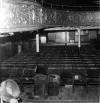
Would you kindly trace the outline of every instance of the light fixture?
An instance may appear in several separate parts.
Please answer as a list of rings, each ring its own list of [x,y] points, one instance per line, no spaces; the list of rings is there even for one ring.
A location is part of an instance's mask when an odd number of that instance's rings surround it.
[[[2,34],[1,32],[0,37],[1,38],[9,36],[8,34]]]
[[[0,33],[0,38],[11,36],[15,35],[14,34],[13,32],[11,33]]]
[[[40,37],[41,43],[46,43],[46,36],[42,36]]]
[[[75,75],[74,78],[75,80],[79,80],[79,75]]]
[[[15,34],[12,32],[8,34],[11,36],[13,36]]]

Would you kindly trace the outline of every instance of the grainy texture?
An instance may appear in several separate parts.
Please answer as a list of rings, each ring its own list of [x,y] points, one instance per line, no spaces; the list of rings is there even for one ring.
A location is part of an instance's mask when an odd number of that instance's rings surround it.
[[[100,27],[100,12],[98,11],[87,11],[82,12],[64,11],[49,9],[44,8],[38,4],[37,4],[33,2],[16,2],[13,0],[9,2],[8,3],[8,0],[6,2],[2,2],[2,5],[1,3],[0,7],[2,18],[4,15],[3,21],[1,17],[0,20],[1,21],[3,22],[0,25],[0,32],[9,32],[24,31],[35,30],[46,27],[53,26],[62,26],[73,27],[88,26],[95,27]]]
[[[63,100],[63,102],[65,101],[67,103],[66,101],[68,101],[68,103],[75,103],[76,100],[76,103],[89,103],[90,100],[90,103],[95,102],[99,103],[98,102],[99,96],[98,90],[99,88],[95,86],[89,86],[88,89],[89,90],[87,94],[85,90],[83,87],[75,87],[75,91],[73,93],[72,90],[72,86],[67,85],[67,87],[61,87],[60,90],[59,94],[54,96],[47,96],[46,98],[42,97],[37,98],[39,99],[34,98],[34,89],[33,91],[34,86],[32,85],[27,85],[29,86],[24,86],[25,91],[23,93],[22,91],[21,97],[23,98],[23,102],[27,102],[30,101],[28,102],[34,101],[38,102],[38,101],[42,102],[42,101],[46,102],[43,100],[47,100],[49,103],[50,101],[53,102],[53,101],[57,103],[57,102],[61,102],[62,103]],[[51,90],[52,92],[52,89]]]

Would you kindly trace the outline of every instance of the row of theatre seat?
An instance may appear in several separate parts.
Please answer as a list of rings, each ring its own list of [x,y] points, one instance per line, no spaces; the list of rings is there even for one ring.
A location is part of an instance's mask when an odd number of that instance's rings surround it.
[[[84,77],[86,79],[91,80],[90,84],[96,83],[97,85],[100,81],[99,82],[100,72],[100,50],[98,50],[94,49],[91,45],[83,46],[80,48],[79,48],[76,46],[67,46],[63,45],[65,46],[41,46],[40,49],[40,53],[37,54],[37,53],[33,51],[28,51],[30,52],[18,54],[11,58],[0,63],[1,78],[22,78],[28,77],[30,78],[34,77],[37,67],[38,66],[43,68],[41,69],[43,73],[48,74],[52,74],[52,73],[60,75],[63,81],[65,82],[72,83],[72,80],[74,76],[80,75]],[[43,71],[42,69],[44,68],[44,70]]]

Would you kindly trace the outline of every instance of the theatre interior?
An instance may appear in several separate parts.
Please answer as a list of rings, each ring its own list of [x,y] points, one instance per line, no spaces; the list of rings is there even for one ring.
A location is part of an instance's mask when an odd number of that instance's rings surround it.
[[[61,103],[100,103],[100,7],[99,9],[100,1],[98,0],[0,0],[0,99],[1,103]]]

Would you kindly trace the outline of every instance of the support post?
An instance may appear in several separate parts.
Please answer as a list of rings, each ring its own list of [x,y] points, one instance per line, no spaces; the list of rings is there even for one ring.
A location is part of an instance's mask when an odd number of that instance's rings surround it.
[[[43,7],[44,1],[45,0],[41,0],[42,4]]]
[[[1,95],[1,99],[0,97],[1,101],[1,103],[3,103],[3,99]]]
[[[66,46],[69,42],[69,31],[65,32],[65,44]]]
[[[22,51],[22,45],[21,41],[18,45],[18,53],[19,55]]]
[[[80,49],[81,45],[81,29],[77,29],[79,39],[78,40],[78,46]]]
[[[39,53],[39,34],[37,32],[36,37],[36,52]]]

